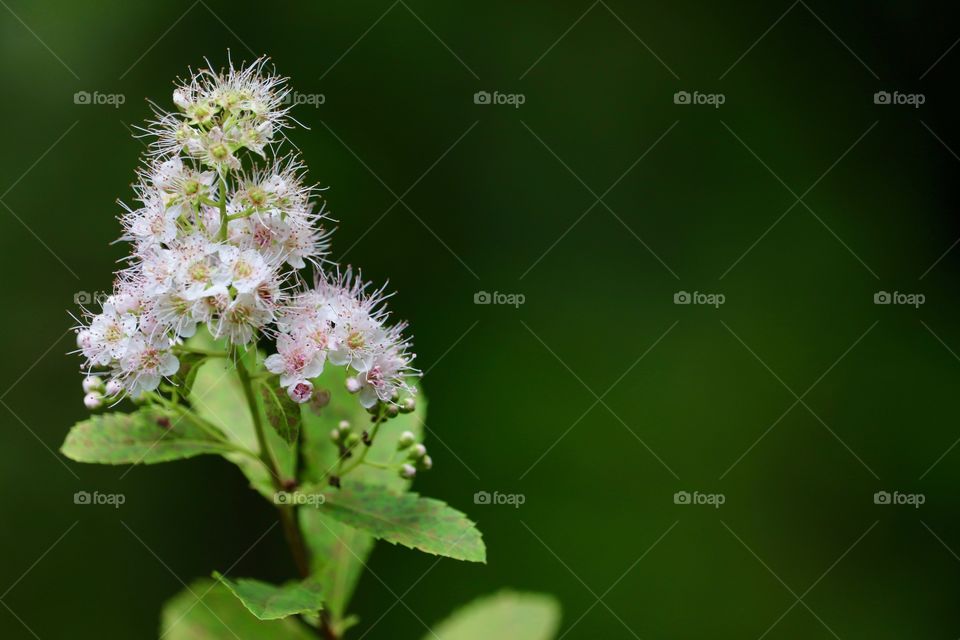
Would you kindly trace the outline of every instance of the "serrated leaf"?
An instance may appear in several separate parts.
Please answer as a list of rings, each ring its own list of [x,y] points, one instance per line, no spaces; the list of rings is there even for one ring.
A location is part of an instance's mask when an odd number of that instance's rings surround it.
[[[218,573],[214,573],[213,577],[218,580],[232,592],[254,616],[261,620],[275,620],[302,613],[319,611],[322,607],[323,598],[321,585],[314,581],[293,582],[283,586],[278,586],[252,579],[240,579],[233,581]]]
[[[221,429],[229,440],[255,453],[260,451],[255,429],[246,398],[233,361],[227,358],[214,358],[206,361],[200,366],[195,378],[189,398],[196,413]],[[265,467],[247,456],[239,454],[229,454],[226,458],[236,464],[247,477],[253,487],[272,501],[275,491],[273,481]],[[272,429],[265,429],[267,437],[277,459],[281,473],[292,478],[295,465],[295,453]],[[222,350],[226,348],[224,341],[216,341],[203,330],[186,343],[191,347]],[[251,347],[244,355],[244,362],[251,374],[262,369],[260,354]],[[263,413],[262,406],[258,401],[259,410]]]
[[[133,413],[108,413],[94,416],[75,425],[68,434],[60,450],[67,457],[78,462],[107,464],[150,464],[186,458],[204,454],[222,454],[231,451],[227,445],[212,438],[188,419],[149,409],[142,409]]]
[[[327,609],[336,618],[342,618],[375,542],[373,537],[357,529],[347,526],[315,509],[299,509],[301,526],[310,550],[314,574],[320,577],[325,587]],[[305,463],[304,478],[307,482],[319,483],[323,475],[335,467],[338,456],[337,447],[329,440],[329,434],[341,420],[346,420],[359,431],[370,427],[370,417],[354,396],[346,391],[344,381],[346,376],[342,368],[328,365],[321,377],[313,380],[316,398],[329,394],[329,404],[319,409],[308,404],[302,405],[302,452]],[[368,455],[369,460],[380,462],[389,460],[396,452],[395,445],[400,433],[407,430],[422,438],[427,402],[422,392],[416,396],[417,407],[415,412],[399,416],[383,424]],[[407,489],[411,483],[395,473],[361,465],[343,481],[348,488],[353,482],[384,485],[399,491]]]
[[[210,580],[202,580],[196,582],[166,603],[162,611],[161,633],[164,640],[265,640],[316,640],[317,636],[301,623],[293,619],[266,621],[258,620],[231,592],[227,587]]]
[[[488,640],[494,638],[509,638],[513,640],[549,640],[555,637],[560,625],[560,606],[553,597],[540,594],[511,592],[507,591],[478,599],[454,613],[451,617],[434,628],[423,640]]]
[[[377,538],[429,553],[467,561],[485,562],[485,547],[480,533],[465,515],[439,500],[422,497],[415,493],[398,493],[380,485],[366,485],[354,483],[349,487],[324,491],[324,502],[317,506],[317,510],[347,525],[361,530]]]
[[[268,422],[282,439],[289,444],[295,444],[299,437],[301,417],[301,410],[300,405],[293,401],[282,389],[278,391],[274,383],[276,378],[272,378],[265,383],[259,386],[265,415]]]

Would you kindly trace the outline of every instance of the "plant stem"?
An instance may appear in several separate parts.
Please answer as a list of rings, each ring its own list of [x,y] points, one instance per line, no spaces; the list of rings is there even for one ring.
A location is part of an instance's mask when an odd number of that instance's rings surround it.
[[[370,446],[364,446],[363,450],[355,462],[341,469],[339,474],[341,478],[365,462],[368,453],[371,448],[381,425],[384,421],[386,414],[385,408],[381,406],[377,415],[377,420],[369,433]]]
[[[226,168],[220,175],[220,198],[219,202],[220,218],[220,226],[219,235],[221,241],[226,241],[228,237],[228,225],[227,202],[227,193]]]
[[[174,345],[174,351],[180,353],[185,353],[201,355],[209,357],[228,357],[227,353],[223,351],[213,350],[191,347],[184,345]]]
[[[262,460],[268,467],[274,487],[278,492],[285,489],[278,464],[267,439],[249,371],[243,361],[243,354],[236,350],[234,356],[238,373],[247,401],[261,453]],[[286,539],[298,571],[303,579],[310,575],[310,569],[306,545],[297,521],[297,513],[293,505],[283,504],[277,504],[279,515]]]

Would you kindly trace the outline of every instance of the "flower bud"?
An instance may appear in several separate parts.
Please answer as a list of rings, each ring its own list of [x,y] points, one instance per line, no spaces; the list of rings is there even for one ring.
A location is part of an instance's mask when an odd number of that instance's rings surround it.
[[[400,414],[400,407],[394,404],[388,404],[386,410],[386,414],[389,418],[393,418]]]
[[[400,413],[412,413],[416,408],[416,403],[414,397],[406,397],[401,403],[399,409]]]
[[[95,410],[101,407],[103,403],[103,397],[98,391],[91,391],[84,396],[84,403],[88,410]]]
[[[116,379],[112,379],[107,382],[105,389],[106,395],[112,397],[120,395],[123,391],[123,384]]]
[[[330,438],[332,442],[336,443],[340,441],[341,436],[341,432],[337,429],[333,429],[330,433]]]
[[[346,436],[345,443],[346,448],[352,448],[356,446],[361,440],[360,436],[355,433],[351,433]]]
[[[416,441],[416,436],[410,431],[404,431],[399,437],[397,446],[398,450],[403,450],[408,448],[413,445]]]
[[[429,470],[433,467],[432,459],[429,455],[425,455],[419,460],[418,467],[423,470]]]
[[[407,457],[411,460],[418,460],[425,456],[427,452],[426,447],[421,443],[413,445]]]
[[[308,402],[312,396],[313,390],[313,384],[310,382],[305,380],[297,383],[287,388],[288,395],[295,403],[302,404]]]
[[[346,433],[350,433],[351,427],[349,421],[345,420],[341,420],[338,424],[338,428],[340,432]]]
[[[360,391],[361,387],[361,383],[357,378],[353,377],[348,377],[345,382],[346,389],[349,393],[354,394]]]
[[[405,464],[400,467],[399,474],[401,478],[407,479],[411,479],[415,477],[416,473],[416,468],[409,464]]]
[[[103,380],[97,376],[88,376],[83,381],[82,386],[85,393],[100,392],[104,389]]]

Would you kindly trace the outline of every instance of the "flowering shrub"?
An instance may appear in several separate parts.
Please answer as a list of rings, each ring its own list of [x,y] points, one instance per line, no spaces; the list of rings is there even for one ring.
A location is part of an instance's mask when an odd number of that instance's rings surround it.
[[[248,66],[201,70],[175,87],[172,113],[159,109],[144,131],[152,140],[134,189],[136,206],[124,208],[120,221],[131,252],[116,275],[112,296],[78,320],[77,344],[84,361],[84,404],[96,414],[72,427],[61,451],[75,461],[108,464],[151,464],[206,454],[221,455],[241,469],[252,487],[276,505],[300,580],[279,586],[215,573],[168,603],[163,615],[163,635],[174,640],[209,638],[340,638],[353,622],[346,608],[376,538],[438,555],[474,562],[485,562],[485,546],[473,522],[444,503],[409,492],[410,480],[434,464],[422,442],[425,407],[404,322],[390,324],[385,289],[372,287],[350,268],[341,269],[329,261],[330,224],[321,189],[307,183],[297,154],[282,151],[286,130],[292,127],[286,80],[271,73],[262,58]],[[446,623],[451,639],[472,637],[481,624],[491,630],[521,614],[532,626],[515,638],[546,638],[556,626],[555,605],[539,596],[504,594],[472,606]]]

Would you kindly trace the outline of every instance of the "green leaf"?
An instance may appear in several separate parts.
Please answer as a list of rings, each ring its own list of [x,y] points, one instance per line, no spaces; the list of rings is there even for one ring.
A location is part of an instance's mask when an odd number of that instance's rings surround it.
[[[299,437],[301,414],[300,405],[295,402],[282,389],[278,391],[277,378],[274,377],[260,385],[261,397],[266,418],[277,434],[289,444],[295,444]]]
[[[222,454],[230,451],[230,447],[214,439],[186,418],[151,409],[142,409],[133,413],[108,413],[94,416],[75,425],[68,434],[60,451],[67,457],[78,462],[108,464],[149,464],[187,458],[203,454]]]
[[[316,509],[299,509],[300,521],[304,536],[310,549],[314,573],[321,579],[325,587],[327,609],[336,618],[342,618],[375,542],[372,536],[341,523]],[[370,427],[370,416],[360,405],[356,397],[346,392],[344,368],[328,364],[323,374],[315,380],[315,398],[329,397],[328,405],[319,409],[309,403],[302,406],[302,433],[305,482],[319,483],[325,473],[334,469],[338,456],[337,447],[329,440],[329,434],[341,420],[346,420],[358,431]],[[416,396],[417,408],[413,413],[400,415],[382,425],[367,458],[378,463],[390,460],[396,451],[395,446],[400,433],[407,430],[422,438],[427,402],[422,391]],[[348,487],[356,481],[387,486],[401,492],[410,486],[410,481],[401,478],[395,473],[361,465],[342,482]]]
[[[161,628],[163,640],[261,640],[316,640],[317,636],[302,623],[293,618],[271,621],[261,621],[249,612],[227,587],[209,580],[196,581],[165,604],[162,614]]]
[[[272,620],[284,618],[296,614],[319,611],[322,607],[323,598],[321,586],[314,581],[293,582],[283,586],[278,586],[252,579],[241,579],[233,581],[218,573],[214,573],[213,577],[221,582],[242,602],[244,606],[260,620]]]
[[[458,611],[436,627],[423,640],[488,640],[492,638],[509,638],[513,640],[549,640],[555,637],[560,623],[560,606],[554,598],[546,595],[506,591],[478,599]]]
[[[324,492],[325,500],[316,509],[347,525],[361,530],[377,538],[429,553],[467,561],[485,562],[485,547],[480,533],[465,515],[438,500],[421,497],[415,493],[398,493],[382,486],[355,484],[339,490],[333,489]]]
[[[192,386],[189,399],[196,413],[221,429],[229,440],[255,453],[259,453],[260,449],[247,400],[233,361],[228,358],[214,358],[206,361],[199,368]],[[224,456],[239,467],[247,477],[253,487],[271,501],[275,492],[273,483],[269,473],[263,465],[247,456],[236,454]],[[267,429],[265,434],[278,462],[281,474],[292,478],[295,466],[295,451],[272,430]],[[197,335],[190,339],[186,345],[194,348],[223,350],[227,347],[223,341],[214,341],[206,331],[198,331]],[[245,365],[252,374],[262,371],[260,354],[251,347],[243,356]],[[262,404],[258,402],[262,417],[266,419]]]

